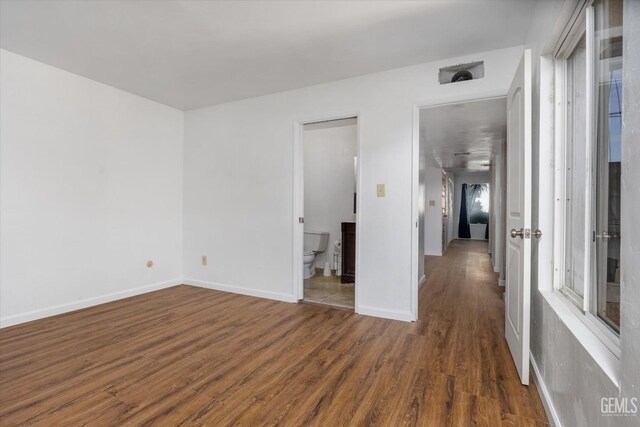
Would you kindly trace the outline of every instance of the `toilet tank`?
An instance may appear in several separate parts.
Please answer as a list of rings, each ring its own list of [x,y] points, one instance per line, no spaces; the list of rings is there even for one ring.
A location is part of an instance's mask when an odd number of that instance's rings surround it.
[[[304,233],[304,250],[307,251],[322,252],[326,251],[327,246],[329,238],[329,233],[321,231],[305,230]]]

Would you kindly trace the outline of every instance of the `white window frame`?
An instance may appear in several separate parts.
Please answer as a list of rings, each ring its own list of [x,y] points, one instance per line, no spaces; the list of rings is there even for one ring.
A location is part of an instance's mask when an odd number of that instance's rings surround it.
[[[555,166],[554,187],[555,191],[554,220],[554,260],[553,290],[565,302],[571,312],[584,323],[591,332],[619,359],[621,353],[620,336],[603,321],[591,312],[591,307],[595,306],[592,294],[596,294],[592,260],[592,254],[595,250],[592,235],[593,205],[592,198],[595,194],[593,179],[593,162],[595,158],[593,125],[596,117],[594,101],[594,13],[593,0],[586,1],[574,20],[570,21],[559,44],[554,53],[554,73],[556,106],[562,106],[555,109],[555,142],[554,147]],[[584,241],[585,245],[583,297],[564,286],[565,274],[566,194],[566,149],[568,140],[567,135],[567,59],[585,33],[586,35],[586,90],[585,94],[586,112],[586,146],[585,159],[586,163],[585,196],[586,211]]]

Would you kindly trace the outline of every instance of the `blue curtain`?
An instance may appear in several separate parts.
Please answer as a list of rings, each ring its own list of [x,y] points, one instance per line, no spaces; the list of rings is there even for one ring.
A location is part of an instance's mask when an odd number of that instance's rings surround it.
[[[471,238],[470,230],[469,217],[467,213],[467,183],[462,185],[461,199],[461,203],[459,219],[458,238]]]

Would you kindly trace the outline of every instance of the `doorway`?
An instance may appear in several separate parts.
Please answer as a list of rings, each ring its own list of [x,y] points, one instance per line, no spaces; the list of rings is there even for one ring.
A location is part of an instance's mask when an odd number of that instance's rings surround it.
[[[503,264],[497,261],[494,246],[502,237],[497,234],[504,226],[501,205],[506,189],[503,182],[495,178],[504,176],[504,157],[507,129],[506,96],[429,106],[419,109],[419,127],[420,137],[425,147],[422,160],[426,165],[425,191],[426,195],[424,248],[426,256],[441,256],[453,239],[468,239],[488,241],[487,251],[490,255],[495,272],[499,272]],[[494,190],[501,197],[493,197]]]
[[[531,50],[525,49],[508,92],[467,100],[455,98],[414,106],[412,225],[415,231],[412,235],[412,313],[417,319],[419,290],[417,276],[418,264],[423,262],[419,240],[423,238],[426,246],[427,235],[421,237],[418,226],[420,210],[425,207],[420,191],[421,165],[429,163],[453,174],[474,170],[489,172],[493,194],[500,192],[501,198],[490,198],[495,226],[489,229],[489,242],[494,244],[486,244],[494,270],[505,277],[505,290],[496,287],[504,296],[505,337],[522,384],[529,383],[529,350],[531,255],[531,236],[541,236],[539,230],[532,234],[531,229]],[[502,245],[503,252],[500,258],[493,257],[494,249]],[[442,226],[441,214],[435,215],[437,228]],[[441,189],[441,175],[432,181]],[[496,179],[496,171],[500,171],[501,180]],[[509,230],[508,246],[505,230]],[[437,209],[437,201],[433,199],[433,205]],[[428,207],[433,206],[428,197]],[[423,145],[428,147],[424,150],[419,149]],[[426,210],[425,223],[429,216]],[[436,233],[440,240],[442,233]],[[501,258],[501,264],[494,263]]]
[[[297,258],[301,260],[301,268],[297,278],[300,282],[298,298],[305,302],[352,309],[356,307],[358,179],[358,120],[356,115],[322,120],[297,123],[299,178],[299,192],[300,226],[293,235],[301,242]]]
[[[420,143],[425,148],[420,151],[420,161],[424,166],[425,176],[420,178],[424,185],[424,232],[419,234],[419,238],[424,240],[424,258],[417,261],[425,263],[424,270],[430,271],[428,263],[446,254],[451,244],[459,239],[483,241],[476,247],[489,255],[494,272],[498,274],[495,280],[496,287],[500,282],[500,273],[503,269],[504,245],[504,204],[506,189],[504,178],[507,126],[506,96],[494,97],[430,105],[417,109],[418,128]]]

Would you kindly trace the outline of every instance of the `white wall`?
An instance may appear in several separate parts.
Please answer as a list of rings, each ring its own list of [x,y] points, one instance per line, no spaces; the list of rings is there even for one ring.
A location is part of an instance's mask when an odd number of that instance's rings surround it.
[[[354,161],[357,151],[357,126],[351,125],[309,130],[305,130],[303,138],[304,152],[304,206],[305,230],[325,231],[330,233],[329,242],[326,252],[318,254],[316,258],[316,268],[323,268],[326,260],[333,264],[334,242],[341,239],[341,222],[346,221],[354,221],[353,205],[355,185]]]
[[[458,234],[459,218],[461,202],[462,184],[475,184],[490,183],[490,172],[458,172],[454,174],[454,199],[453,222],[453,231],[455,238],[459,238]],[[490,189],[491,192],[494,189]]]
[[[521,46],[409,67],[196,110],[185,113],[184,269],[186,278],[193,283],[225,285],[225,289],[289,300],[295,299],[292,259],[294,214],[293,209],[293,121],[321,119],[333,115],[358,114],[360,126],[361,205],[360,209],[359,312],[409,320],[411,316],[412,211],[412,141],[414,104],[486,96],[498,92],[506,94],[522,50]],[[485,60],[485,78],[451,85],[438,85],[437,70],[443,66],[478,60]],[[376,197],[376,184],[386,184],[386,198]],[[201,267],[200,260],[202,254],[209,255],[209,267]]]
[[[426,205],[425,198],[426,178],[427,158],[431,159],[431,152],[427,153],[427,144],[425,138],[419,138],[419,178],[418,201],[418,282],[420,287],[426,282],[424,257],[425,255],[425,241]]]
[[[505,234],[506,225],[505,220],[506,216],[505,212],[506,206],[506,183],[505,179],[506,171],[505,155],[506,149],[504,146],[494,155],[491,165],[491,195],[490,222],[491,226],[490,230],[491,260],[495,272],[499,272],[502,278],[504,278],[504,268],[503,270],[506,243]]]
[[[531,332],[531,358],[542,384],[538,387],[549,400],[552,414],[562,426],[638,426],[640,416],[602,416],[600,408],[602,397],[640,397],[640,286],[640,263],[633,261],[638,259],[640,236],[637,225],[637,213],[640,209],[637,183],[640,179],[640,170],[636,167],[622,167],[622,212],[621,331],[621,347],[620,366],[616,373],[620,381],[620,388],[607,375],[541,292],[551,288],[553,249],[553,228],[545,209],[554,204],[553,181],[539,179],[546,174],[553,176],[554,168],[550,154],[540,149],[542,138],[549,138],[549,126],[546,117],[541,117],[539,105],[549,102],[540,92],[548,89],[541,86],[539,55],[551,53],[559,32],[576,3],[574,0],[551,2],[539,2],[527,44],[532,49],[533,67],[533,180],[533,209],[532,228],[543,230],[543,239],[532,241]],[[623,42],[624,46],[623,129],[622,141],[623,157],[632,165],[640,162],[640,145],[636,143],[640,118],[640,107],[637,102],[640,89],[639,71],[640,67],[640,26],[628,24],[640,21],[640,1],[625,1]]]
[[[454,173],[447,173],[447,190],[449,199],[447,209],[448,211],[446,221],[447,238],[446,247],[455,237],[455,233],[456,227],[454,224],[454,213],[453,215],[454,208],[455,192],[454,177]]]
[[[4,326],[63,312],[172,284],[181,277],[182,203],[182,146],[183,116],[182,112],[6,51],[0,50],[0,105],[1,219],[0,323]],[[146,268],[146,260],[154,260],[154,268]]]
[[[442,187],[442,168],[427,167],[425,170],[425,226],[424,230],[425,240],[425,255],[429,255],[442,256],[442,197],[441,193]],[[431,207],[431,201],[435,203]]]

